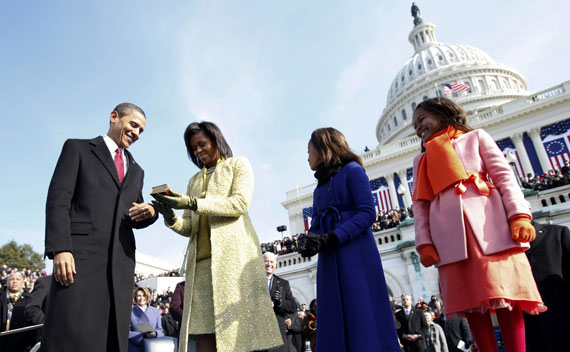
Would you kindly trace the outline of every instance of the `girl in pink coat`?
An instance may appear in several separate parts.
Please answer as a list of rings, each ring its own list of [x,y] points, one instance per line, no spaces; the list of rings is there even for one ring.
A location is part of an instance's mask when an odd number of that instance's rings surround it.
[[[459,315],[467,317],[477,346],[483,351],[498,351],[489,311],[495,309],[507,351],[525,352],[523,311],[534,315],[546,310],[536,287],[527,258],[524,253],[535,236],[529,207],[511,169],[493,139],[483,129],[474,130],[467,125],[465,113],[459,105],[446,98],[433,98],[418,104],[413,116],[413,125],[417,134],[422,139],[422,153],[414,158],[414,185],[413,204],[417,250],[423,265],[427,267],[435,264],[439,273],[439,285],[447,316]]]

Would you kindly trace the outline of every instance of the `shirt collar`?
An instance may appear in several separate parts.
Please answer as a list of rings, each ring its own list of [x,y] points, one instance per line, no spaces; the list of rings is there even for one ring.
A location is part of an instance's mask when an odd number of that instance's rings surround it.
[[[116,150],[119,147],[114,140],[107,135],[104,135],[103,138],[106,144],[106,145],[110,152],[113,158],[114,158]],[[122,151],[123,151],[122,147],[121,150]]]

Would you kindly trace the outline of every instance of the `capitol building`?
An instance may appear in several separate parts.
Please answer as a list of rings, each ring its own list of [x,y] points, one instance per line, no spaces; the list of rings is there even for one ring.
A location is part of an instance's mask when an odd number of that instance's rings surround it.
[[[570,160],[570,80],[551,87],[544,87],[539,91],[533,91],[528,87],[523,74],[493,59],[481,49],[462,44],[446,44],[437,41],[436,24],[428,23],[416,14],[408,40],[413,48],[413,55],[405,61],[390,84],[385,105],[378,119],[363,128],[375,128],[378,146],[361,154],[378,211],[411,206],[412,176],[412,160],[420,151],[420,142],[412,126],[412,114],[417,104],[431,97],[446,96],[460,104],[467,112],[469,126],[485,129],[495,140],[519,178],[529,174],[542,174],[547,171],[560,169],[566,160]],[[403,293],[411,293],[415,302],[419,297],[428,298],[433,294],[439,296],[437,268],[423,268],[415,249],[413,220],[407,220],[397,227],[373,233],[381,257],[386,281],[391,295],[398,297]],[[309,303],[316,295],[317,256],[309,259],[300,257],[297,252],[278,256],[276,274],[288,280],[294,295],[300,303]],[[525,190],[526,199],[531,203],[535,221],[570,226],[570,185],[542,191]],[[291,233],[303,233],[312,207],[312,195],[316,183],[288,191],[282,204],[288,212]],[[445,95],[444,84],[464,84],[468,86],[466,90]]]

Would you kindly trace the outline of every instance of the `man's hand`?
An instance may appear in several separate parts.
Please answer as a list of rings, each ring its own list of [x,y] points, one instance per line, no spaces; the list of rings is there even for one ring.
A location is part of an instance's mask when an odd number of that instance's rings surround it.
[[[277,305],[277,307],[281,307],[282,303],[282,296],[280,287],[277,287],[271,296],[272,302],[274,302],[274,306]]]
[[[292,324],[292,322],[290,318],[286,318],[285,321],[286,324],[289,329],[291,328]]]
[[[72,252],[61,252],[54,255],[53,266],[53,274],[56,281],[60,284],[64,286],[68,286],[74,283],[74,279],[73,275],[76,274],[74,258]]]
[[[155,214],[155,210],[153,206],[147,203],[138,203],[132,202],[132,206],[129,210],[129,215],[132,221],[139,222],[145,220],[151,219]]]

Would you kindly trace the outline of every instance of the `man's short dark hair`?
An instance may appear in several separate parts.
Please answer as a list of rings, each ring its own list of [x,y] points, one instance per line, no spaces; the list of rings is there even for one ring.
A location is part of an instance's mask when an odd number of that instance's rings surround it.
[[[136,105],[131,103],[126,102],[120,104],[115,107],[113,111],[117,111],[119,118],[120,118],[131,113],[134,110],[138,112],[143,115],[143,116],[146,120],[146,116],[144,112],[140,107]]]

